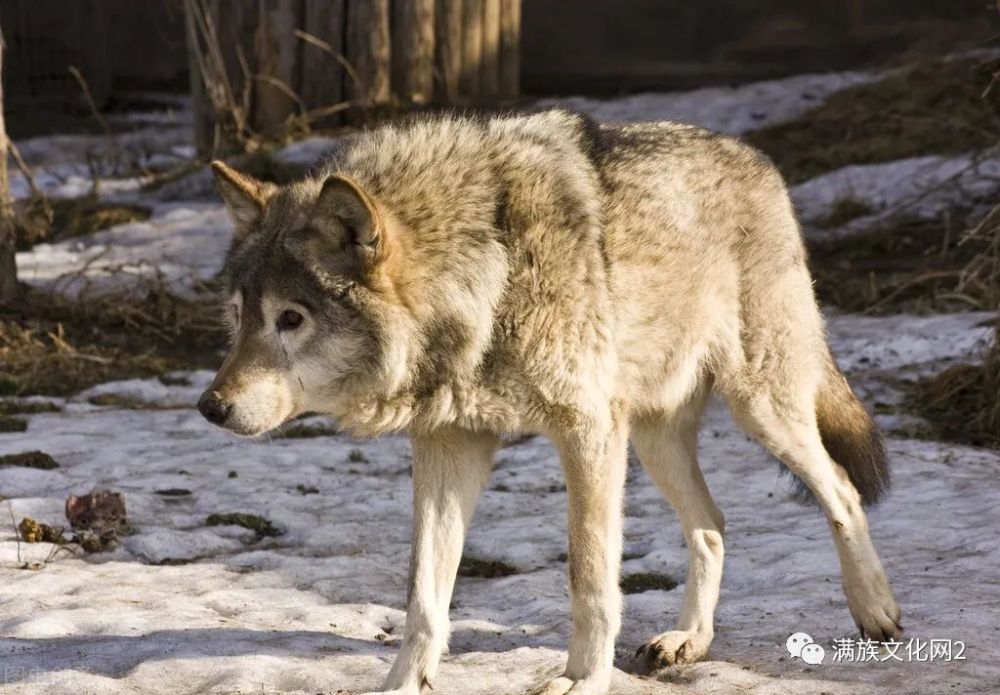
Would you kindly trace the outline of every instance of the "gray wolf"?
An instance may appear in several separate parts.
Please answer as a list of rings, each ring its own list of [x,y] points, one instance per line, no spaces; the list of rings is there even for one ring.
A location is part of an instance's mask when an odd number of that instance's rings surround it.
[[[851,615],[862,631],[878,640],[900,635],[900,613],[869,534],[863,504],[876,501],[889,482],[881,436],[831,358],[814,295],[801,236],[782,178],[764,156],[737,141],[675,122],[603,126],[559,110],[530,115],[484,117],[440,116],[367,131],[342,150],[318,175],[280,188],[253,179],[217,162],[213,168],[237,231],[223,273],[233,347],[198,407],[211,422],[241,435],[257,436],[306,411],[326,413],[359,436],[405,430],[413,441],[414,523],[407,619],[402,645],[382,692],[414,695],[431,686],[448,636],[448,608],[465,534],[502,435],[525,432],[547,435],[559,451],[567,485],[569,525],[569,580],[574,626],[564,674],[539,688],[538,693],[592,695],[607,692],[622,607],[619,588],[623,488],[629,440],[646,470],[680,517],[690,555],[683,605],[676,628],[652,638],[643,650],[651,666],[689,663],[707,656],[723,566],[723,520],[696,462],[698,419],[713,392],[728,402],[737,422],[780,460],[814,496],[830,523]]]

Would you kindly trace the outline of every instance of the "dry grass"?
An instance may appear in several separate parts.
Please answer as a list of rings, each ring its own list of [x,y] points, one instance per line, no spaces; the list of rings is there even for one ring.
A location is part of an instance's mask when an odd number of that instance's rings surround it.
[[[51,198],[33,196],[17,203],[18,225],[16,232],[18,250],[25,250],[40,242],[54,243],[62,240],[86,235],[118,225],[149,219],[151,213],[149,209],[135,205],[129,205],[103,201],[91,195],[78,198]]]
[[[908,400],[909,407],[929,421],[935,435],[943,439],[1000,449],[1000,327],[1000,323],[996,323],[992,343],[983,355],[980,362],[953,365],[937,375],[922,380],[915,384]],[[982,289],[987,308],[995,310],[1000,306],[1000,206],[997,206],[964,236],[963,245],[980,244],[982,249],[972,257],[961,273],[961,283]]]
[[[815,109],[791,121],[771,126],[749,134],[746,139],[771,157],[791,183],[797,183],[847,165],[876,163],[923,155],[958,153],[993,148],[1000,130],[1000,85],[992,85],[993,76],[1000,64],[997,59],[966,58],[959,60],[938,60],[890,75],[874,83],[860,85],[835,93]]]
[[[966,268],[989,250],[989,242],[982,238],[961,239],[964,224],[947,221],[966,219],[962,211],[956,209],[946,220],[903,217],[874,230],[849,237],[810,243],[810,260],[817,293],[822,302],[849,311],[869,314],[912,313],[916,314],[989,309],[997,305],[991,284],[968,274]]]
[[[937,438],[973,445],[1000,448],[1000,352],[995,341],[980,364],[956,364],[938,374],[920,381],[915,385],[908,401],[909,407],[930,422],[933,435]]]
[[[225,345],[225,335],[220,325],[214,303],[181,300],[162,291],[150,291],[144,298],[106,297],[75,301],[56,295],[29,290],[16,306],[0,306],[0,395],[70,395],[95,384],[115,379],[156,376],[172,370],[214,365],[217,361],[216,352]]]

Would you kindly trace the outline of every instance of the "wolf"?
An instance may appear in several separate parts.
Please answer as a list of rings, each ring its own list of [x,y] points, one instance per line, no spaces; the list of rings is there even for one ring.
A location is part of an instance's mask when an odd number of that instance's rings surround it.
[[[900,612],[872,542],[863,506],[877,501],[889,484],[886,455],[878,430],[833,360],[813,291],[801,234],[782,177],[764,155],[734,139],[679,123],[600,124],[568,111],[486,116],[440,115],[372,129],[355,137],[315,175],[283,187],[259,181],[218,162],[212,166],[236,231],[222,276],[233,347],[197,407],[210,422],[242,436],[260,435],[305,412],[329,413],[346,430],[362,436],[404,431],[412,438],[413,530],[406,624],[401,649],[380,692],[413,695],[431,687],[448,637],[448,609],[467,527],[503,436],[532,432],[549,437],[559,452],[567,487],[569,543],[568,564],[573,626],[564,673],[533,691],[545,695],[603,695],[609,687],[622,606],[619,588],[624,485],[629,441],[645,469],[677,513],[690,554],[683,604],[676,628],[655,636],[641,649],[650,667],[691,663],[708,655],[723,566],[724,522],[695,460],[699,420],[712,393],[726,401],[737,422],[791,471],[824,511],[838,552],[849,611],[862,632],[878,640],[900,636]]]

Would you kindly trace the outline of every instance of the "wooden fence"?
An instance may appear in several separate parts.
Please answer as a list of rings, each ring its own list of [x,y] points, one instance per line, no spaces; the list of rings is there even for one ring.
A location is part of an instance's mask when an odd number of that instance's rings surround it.
[[[514,99],[519,93],[521,0],[229,0],[186,0],[187,28],[199,150],[205,153],[226,149],[247,139],[272,137],[288,131],[361,119],[375,112],[437,104],[493,103]]]

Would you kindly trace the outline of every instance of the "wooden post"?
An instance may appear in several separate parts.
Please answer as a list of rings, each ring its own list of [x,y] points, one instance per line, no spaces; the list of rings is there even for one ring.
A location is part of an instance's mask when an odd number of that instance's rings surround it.
[[[478,97],[480,92],[480,74],[482,59],[482,28],[483,0],[463,0],[462,21],[462,51],[460,89],[463,96],[474,99]]]
[[[295,34],[295,30],[302,26],[301,7],[296,3],[285,0],[260,0],[260,14],[255,39],[256,72],[253,76],[255,100],[253,111],[252,125],[257,132],[265,134],[279,134],[302,103],[299,94],[299,73],[301,41]]]
[[[254,88],[253,74],[256,69],[253,36],[258,24],[258,4],[236,0],[186,0],[187,41],[195,122],[196,147],[203,156],[213,156],[240,149],[248,136],[252,120]]]
[[[344,101],[345,81],[351,80],[340,61],[344,60],[345,0],[305,0],[303,30],[308,36],[303,36],[300,97],[309,111],[334,107]],[[340,114],[319,119],[317,125],[334,125],[340,122]]]
[[[16,223],[12,201],[9,190],[8,171],[8,140],[4,120],[2,76],[3,72],[3,54],[5,45],[0,31],[0,302],[6,303],[16,300],[19,295],[16,264]]]
[[[393,90],[400,103],[420,105],[429,103],[433,97],[434,83],[433,77],[434,55],[434,20],[435,0],[396,0],[394,7],[392,54],[393,67],[392,80]]]
[[[480,87],[480,96],[485,99],[495,99],[499,93],[499,77],[501,14],[501,0],[483,0]]]
[[[390,23],[389,0],[348,0],[347,59],[358,73],[359,85],[349,84],[348,94],[364,108],[387,104],[391,101],[390,80]]]
[[[508,100],[515,99],[520,93],[520,37],[521,15],[521,0],[501,0],[500,50],[499,67],[499,95],[501,99]]]
[[[461,72],[463,43],[462,42],[462,0],[436,0],[435,13],[435,91],[435,99],[440,102],[453,103],[458,101],[460,94],[459,83]]]

